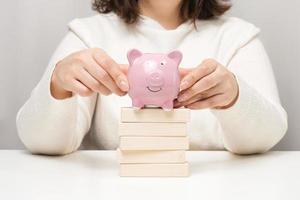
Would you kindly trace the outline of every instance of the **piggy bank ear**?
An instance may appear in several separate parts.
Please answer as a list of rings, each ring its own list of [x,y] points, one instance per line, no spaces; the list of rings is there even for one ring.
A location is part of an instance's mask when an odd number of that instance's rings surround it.
[[[176,50],[177,51],[173,51],[167,54],[167,56],[171,59],[175,61],[175,64],[176,62],[179,66],[180,61],[181,63],[182,57],[182,53],[181,52]]]
[[[127,57],[130,65],[132,65],[132,64],[134,61],[136,59],[141,56],[142,56],[142,52],[140,52],[140,51],[136,49],[131,49],[133,50],[129,50],[127,54]]]

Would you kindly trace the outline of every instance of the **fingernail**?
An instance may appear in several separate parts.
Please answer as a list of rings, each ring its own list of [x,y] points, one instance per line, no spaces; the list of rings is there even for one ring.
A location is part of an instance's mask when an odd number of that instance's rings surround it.
[[[127,92],[129,90],[129,86],[127,82],[123,80],[121,80],[120,83],[120,89],[125,92]]]
[[[181,82],[183,83],[180,84],[180,90],[182,90],[186,89],[188,85],[188,81],[185,80]]]

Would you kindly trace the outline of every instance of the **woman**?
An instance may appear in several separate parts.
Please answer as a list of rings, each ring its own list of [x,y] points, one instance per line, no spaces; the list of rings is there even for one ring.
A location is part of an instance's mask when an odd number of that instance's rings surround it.
[[[126,94],[129,88],[126,73],[126,53],[129,49],[137,48],[144,52],[166,52],[177,49],[183,52],[181,90],[179,97],[174,103],[176,107],[185,107],[191,109],[191,122],[189,126],[191,149],[225,149],[238,154],[248,154],[265,152],[274,146],[283,136],[287,129],[287,117],[285,111],[281,106],[271,66],[266,53],[258,37],[259,29],[251,24],[239,19],[222,16],[231,6],[227,1],[209,0],[195,0],[191,1],[177,0],[158,1],[154,0],[94,0],[93,8],[101,14],[89,18],[76,19],[69,24],[69,31],[55,52],[44,75],[17,116],[17,125],[20,138],[28,149],[34,153],[61,155],[70,153],[77,150],[82,143],[83,148],[114,149],[118,146],[118,137],[117,130],[119,119],[120,107],[130,106],[131,100]]]

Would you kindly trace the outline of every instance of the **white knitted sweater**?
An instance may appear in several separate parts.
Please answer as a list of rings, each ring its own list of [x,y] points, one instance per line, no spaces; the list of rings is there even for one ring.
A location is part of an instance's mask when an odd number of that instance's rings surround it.
[[[52,97],[49,89],[51,75],[55,65],[58,61],[73,52],[92,47],[98,47],[104,49],[117,63],[127,63],[126,52],[132,48],[137,48],[144,52],[167,52],[174,49],[178,49],[183,52],[182,67],[190,68],[195,67],[204,59],[213,58],[225,66],[235,74],[237,78],[240,92],[238,100],[234,106],[225,110],[208,109],[191,111],[191,121],[189,125],[189,135],[192,149],[225,149],[238,153],[254,153],[266,151],[275,145],[285,134],[287,127],[287,117],[285,111],[280,104],[277,89],[269,59],[258,37],[259,29],[251,24],[239,19],[223,17],[218,19],[203,21],[197,21],[197,30],[192,23],[184,23],[174,30],[166,30],[157,22],[144,16],[136,26],[128,26],[114,14],[99,14],[95,16],[83,19],[75,19],[69,25],[69,31],[55,52],[43,77],[32,92],[30,97],[20,110],[17,116],[17,125],[20,138],[28,149],[33,152],[49,154],[65,154],[77,150],[82,143],[83,148],[114,149],[118,146],[118,136],[117,132],[120,114],[120,107],[132,105],[129,96],[119,97],[115,95],[103,96],[96,94],[90,97],[74,96],[64,100],[57,100]]]

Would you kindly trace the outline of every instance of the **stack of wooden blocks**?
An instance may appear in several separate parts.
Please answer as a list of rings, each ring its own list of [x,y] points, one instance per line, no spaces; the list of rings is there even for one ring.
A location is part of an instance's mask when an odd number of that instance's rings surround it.
[[[187,136],[187,123],[190,117],[190,113],[188,109],[175,109],[172,111],[167,112],[157,108],[147,108],[139,110],[136,110],[132,108],[122,108],[121,113],[121,121],[119,126],[120,146],[119,144],[118,154],[120,165],[120,176],[140,177],[183,177],[189,175],[189,166],[186,160],[186,151],[189,147],[189,140]]]

